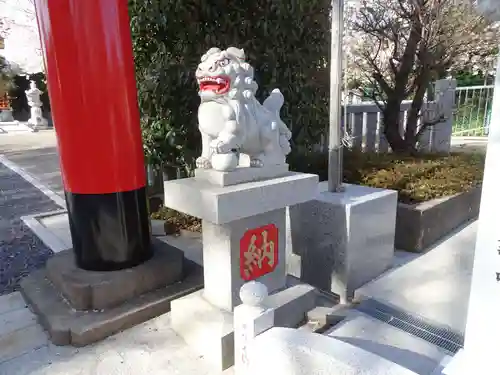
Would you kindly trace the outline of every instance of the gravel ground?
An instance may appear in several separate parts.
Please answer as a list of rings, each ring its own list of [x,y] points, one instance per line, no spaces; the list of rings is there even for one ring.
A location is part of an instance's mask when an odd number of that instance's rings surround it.
[[[0,295],[10,293],[16,290],[21,279],[32,271],[43,266],[48,258],[53,254],[51,250],[43,244],[37,236],[22,222],[21,217],[27,215],[61,209],[55,203],[21,177],[0,163]]]

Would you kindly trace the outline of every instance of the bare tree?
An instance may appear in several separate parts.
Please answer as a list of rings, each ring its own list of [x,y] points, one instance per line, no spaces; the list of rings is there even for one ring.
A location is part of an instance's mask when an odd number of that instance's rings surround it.
[[[4,37],[11,34],[11,37],[16,34],[16,38],[21,37],[22,41],[23,42],[18,44],[27,50],[29,49],[35,53],[39,60],[41,61],[42,53],[36,17],[35,4],[34,0],[0,0],[0,36],[4,29],[5,33]]]
[[[358,56],[353,62],[359,75],[359,84],[372,86],[371,97],[380,106],[383,116],[384,134],[394,152],[414,152],[420,135],[429,127],[441,121],[439,117],[432,121],[419,121],[421,110],[426,92],[431,82],[446,75],[448,70],[459,64],[463,66],[473,63],[475,57],[493,56],[497,46],[498,32],[490,23],[477,13],[470,0],[361,0],[354,17],[349,17],[349,27],[355,37],[356,41],[349,54]],[[404,135],[399,132],[399,119],[401,102],[406,99],[411,99],[412,103],[408,113],[407,125]]]

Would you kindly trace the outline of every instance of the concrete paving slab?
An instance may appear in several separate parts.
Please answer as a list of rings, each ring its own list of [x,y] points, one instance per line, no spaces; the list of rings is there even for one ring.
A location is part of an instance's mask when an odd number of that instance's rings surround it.
[[[57,150],[57,143],[54,130],[48,130],[35,133],[23,133],[22,135],[0,136],[0,154],[19,167],[25,172],[34,177],[51,190],[62,197],[64,193],[60,171],[59,158]]]
[[[5,336],[15,331],[37,323],[36,316],[27,308],[25,307],[11,311],[10,311],[0,315],[0,337]]]
[[[7,334],[0,336],[0,375],[3,362],[5,362],[18,357],[19,355],[23,355],[39,348],[47,344],[48,340],[48,337],[40,326],[36,324],[32,324],[18,330],[13,331]]]
[[[22,216],[21,219],[43,243],[55,253],[57,253],[72,248],[72,242],[69,230],[69,224],[67,220],[66,210],[59,210],[46,213]],[[54,215],[63,215],[66,219],[66,227],[64,230],[54,231],[46,227],[43,223],[43,218]]]
[[[37,324],[35,315],[28,309],[20,293],[16,292],[4,296],[0,296],[0,368],[1,363],[17,357],[47,344],[47,336]]]
[[[170,314],[166,314],[95,344],[83,348],[61,347],[48,344],[5,362],[0,362],[0,375],[112,375],[116,374],[125,375],[191,375],[231,375],[232,371],[219,372],[214,369],[202,358],[191,352],[185,343],[170,327]]]
[[[359,289],[356,293],[356,299],[371,298],[412,315],[420,317],[430,323],[440,327],[445,327],[459,334],[464,334],[474,253],[475,242],[477,230],[477,220],[462,227],[425,254],[402,267],[397,268]]]
[[[68,248],[72,248],[72,241],[70,232],[69,227],[69,222],[68,217],[66,211],[65,213],[43,217],[39,222],[46,228],[59,238]]]
[[[43,130],[36,133],[32,133],[14,134],[4,137],[0,135],[0,153],[6,154],[10,152],[13,152],[30,149],[46,147],[56,147],[57,141],[55,132],[52,128],[51,130]]]
[[[424,375],[429,375],[438,367],[444,358],[448,357],[448,353],[429,343],[417,337],[382,322],[359,312],[351,311],[344,321],[324,334],[358,347],[398,364],[417,374]]]
[[[11,293],[6,295],[0,296],[0,315],[5,313],[12,312],[10,311],[21,309],[26,307],[26,304],[20,293],[16,292],[17,293]]]

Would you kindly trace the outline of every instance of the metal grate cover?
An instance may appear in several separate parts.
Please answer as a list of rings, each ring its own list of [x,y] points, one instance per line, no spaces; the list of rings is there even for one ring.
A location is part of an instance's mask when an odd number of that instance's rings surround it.
[[[448,328],[435,326],[427,322],[422,318],[416,317],[371,299],[367,299],[355,307],[355,309],[365,314],[422,339],[447,351],[451,354],[455,354],[459,349],[463,348],[464,339],[462,335]]]

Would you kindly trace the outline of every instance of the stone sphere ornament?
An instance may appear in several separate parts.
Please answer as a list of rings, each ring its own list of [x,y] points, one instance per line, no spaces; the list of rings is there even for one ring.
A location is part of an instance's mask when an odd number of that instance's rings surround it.
[[[240,289],[239,295],[241,300],[243,304],[250,306],[261,306],[269,294],[268,289],[265,284],[255,281],[250,281],[243,285]]]
[[[287,126],[281,119],[279,114],[285,99],[279,89],[274,89],[262,105],[255,97],[258,86],[254,79],[254,69],[246,60],[244,50],[233,47],[224,50],[213,48],[203,55],[196,71],[196,77],[199,87],[199,94],[201,101],[198,111],[198,119],[202,142],[202,154],[196,161],[197,168],[222,170],[226,171],[235,170],[233,150],[249,156],[251,168],[286,164],[286,157],[291,151],[290,145],[291,133]]]
[[[238,166],[239,158],[237,152],[232,152],[224,154],[213,154],[211,158],[211,162],[213,170],[228,172],[235,170]]]

